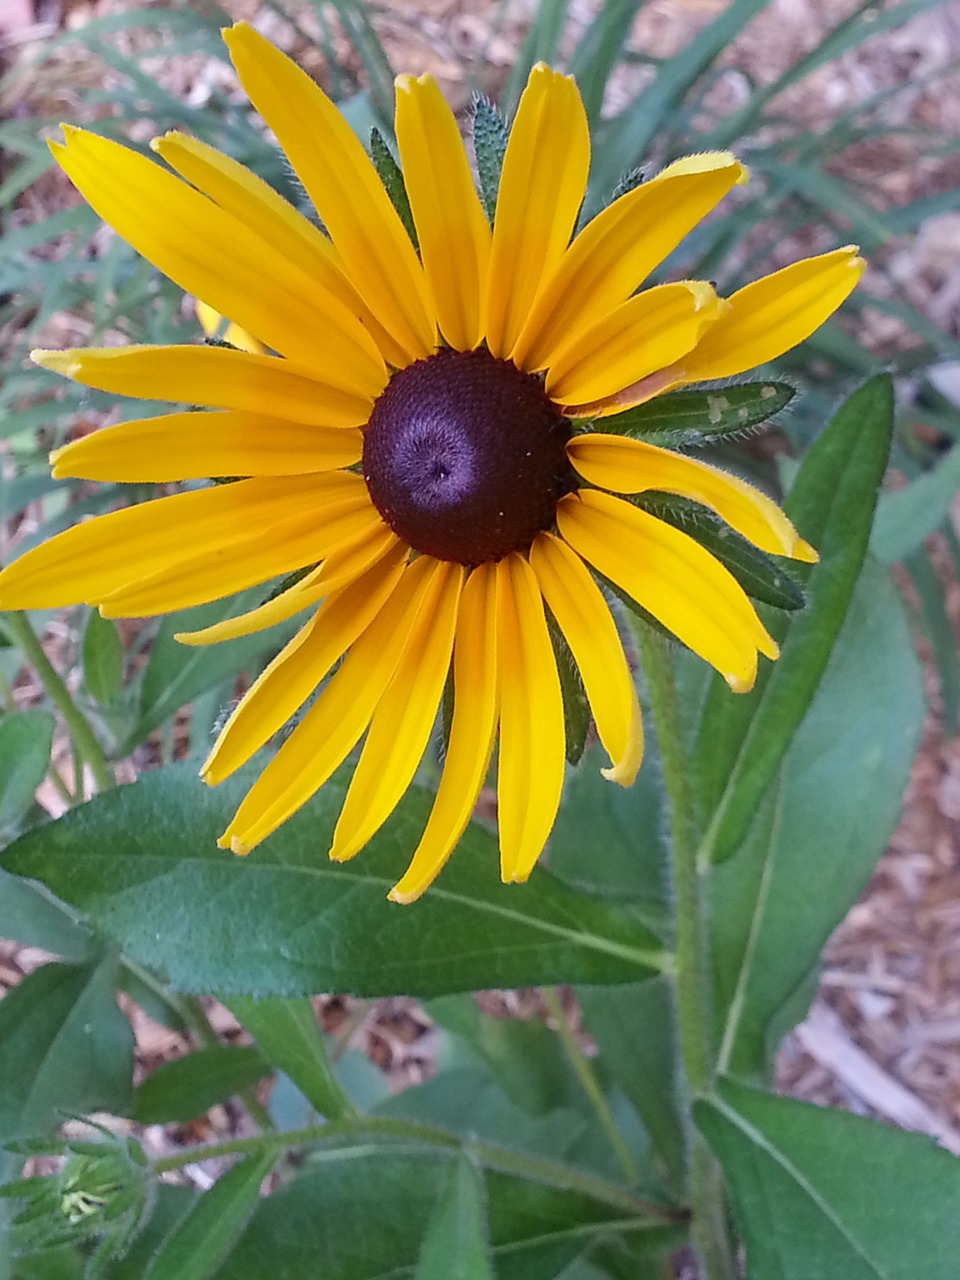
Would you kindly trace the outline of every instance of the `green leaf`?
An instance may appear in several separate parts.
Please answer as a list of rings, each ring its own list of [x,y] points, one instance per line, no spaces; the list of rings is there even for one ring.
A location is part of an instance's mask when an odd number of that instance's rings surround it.
[[[825,941],[864,888],[896,822],[924,719],[923,681],[901,599],[884,569],[867,561],[823,680],[783,762],[778,788],[763,807],[739,856],[714,871],[711,902],[712,946],[720,1005],[727,1011],[721,1055],[723,1068],[760,1076],[786,1027],[775,1023],[816,964]]]
[[[481,197],[488,219],[492,225],[494,221],[501,174],[509,133],[508,125],[495,106],[482,95],[476,95],[473,101],[473,140]]]
[[[785,407],[795,396],[795,388],[783,382],[751,382],[705,390],[677,391],[658,396],[641,405],[602,419],[598,428],[604,432],[629,436],[651,444],[671,448],[697,447],[715,441],[739,437],[768,421]]]
[[[577,996],[586,1030],[596,1043],[600,1061],[638,1113],[660,1157],[665,1180],[681,1185],[685,1158],[685,1138],[677,1094],[673,1082],[677,1079],[676,1038],[672,993],[667,979],[662,976],[645,984],[604,988],[577,988]]]
[[[272,1065],[285,1073],[301,1091],[320,1115],[335,1119],[342,1116],[346,1109],[344,1096],[331,1071],[324,1042],[312,1004],[307,998],[293,1000],[273,999],[255,1000],[235,995],[226,1002],[238,1020],[253,1037],[263,1055]]]
[[[671,494],[652,492],[629,497],[633,504],[694,538],[730,571],[750,597],[784,611],[796,611],[805,605],[805,597],[803,591],[787,569],[784,560],[765,553],[744,538],[706,507]]]
[[[370,154],[379,177],[415,249],[419,252],[419,242],[403,174],[399,166],[379,129],[373,128],[370,133]]]
[[[576,766],[582,757],[591,723],[591,712],[580,672],[566,639],[552,615],[547,613],[548,628],[559,675],[563,703],[566,758],[569,764]]]
[[[95,941],[89,931],[74,919],[72,914],[40,886],[0,870],[0,937],[40,948],[69,961],[82,961],[88,959],[95,948]]]
[[[28,709],[11,713],[0,718],[0,828],[8,827],[19,821],[33,802],[35,791],[45,778],[50,759],[50,753],[55,720],[49,712],[38,709]]]
[[[89,693],[98,703],[108,706],[116,702],[121,691],[123,678],[124,653],[115,622],[102,616],[93,608],[88,615],[82,643],[82,667],[84,683]]]
[[[135,1239],[132,1246],[124,1256],[109,1263],[106,1269],[104,1280],[142,1280],[150,1263],[164,1239],[175,1230],[197,1199],[193,1190],[185,1186],[160,1183],[157,1188],[152,1211],[149,1218]]]
[[[0,1143],[18,1137],[52,1133],[62,1123],[65,1114],[105,1110],[123,1114],[129,1101],[132,1070],[133,1035],[115,1000],[116,962],[107,959],[95,967],[50,963],[31,972],[0,1001]]]
[[[879,499],[870,545],[873,552],[884,563],[891,564],[904,559],[921,545],[948,517],[960,484],[960,444],[956,444],[943,457],[935,468],[925,473],[901,489],[885,493]]]
[[[413,1280],[495,1280],[488,1249],[485,1216],[485,1190],[482,1174],[466,1156],[452,1162],[447,1181],[428,1224]]]
[[[960,1255],[960,1162],[928,1138],[887,1127],[870,1120],[768,1094],[721,1079],[716,1097],[695,1103],[695,1119],[723,1166],[747,1256],[747,1280],[956,1280]]]
[[[211,1046],[194,1051],[181,1058],[163,1064],[140,1084],[134,1095],[131,1115],[138,1123],[151,1124],[189,1121],[261,1079],[270,1072],[270,1067],[258,1049],[244,1046]]]
[[[242,1159],[218,1179],[206,1193],[200,1196],[164,1240],[145,1275],[145,1280],[206,1280],[214,1275],[245,1228],[257,1205],[261,1184],[270,1172],[276,1156],[272,1152]]]
[[[372,1277],[409,1274],[417,1263],[425,1230],[458,1155],[432,1147],[376,1145],[326,1150],[308,1158],[300,1173],[259,1205],[239,1243],[217,1275],[217,1280],[297,1280],[368,1280]],[[591,1234],[599,1235],[614,1225],[635,1238],[659,1238],[665,1229],[584,1193],[491,1170],[487,1174],[489,1238],[499,1280],[553,1280]]]
[[[278,651],[298,626],[296,618],[262,632],[212,646],[187,647],[174,640],[174,633],[202,628],[255,607],[264,600],[264,588],[256,587],[227,599],[189,609],[166,617],[151,645],[150,656],[141,686],[139,720],[119,754],[126,754],[183,705],[207,690],[256,665],[264,654]]]
[[[661,946],[632,913],[570,889],[540,869],[523,888],[499,883],[495,840],[479,826],[470,827],[441,879],[419,903],[403,908],[385,900],[418,841],[433,801],[427,793],[412,788],[388,824],[357,858],[345,864],[329,863],[326,855],[345,792],[344,777],[334,780],[250,857],[238,859],[215,844],[251,779],[248,771],[214,789],[205,788],[186,764],[147,773],[131,786],[115,788],[16,842],[2,854],[5,867],[40,880],[84,913],[133,960],[166,974],[174,986],[189,991],[292,996],[332,990],[368,995],[402,993],[426,996],[493,986],[522,986],[565,981],[608,983],[642,979],[662,964]]]
[[[722,860],[736,851],[815,692],[844,619],[865,553],[878,489],[886,466],[893,421],[893,397],[890,376],[880,375],[868,381],[846,401],[805,457],[785,507],[804,537],[818,548],[821,559],[808,578],[809,607],[786,624],[781,618],[768,621],[775,636],[784,636],[780,659],[774,665],[763,663],[753,692],[734,698],[719,677],[714,680],[706,705],[693,762],[700,800],[708,825],[700,857]]]
[[[626,789],[604,778],[599,770],[610,762],[600,744],[592,744],[565,783],[558,819],[550,838],[549,863],[551,871],[569,883],[592,893],[636,902],[650,918],[659,919],[666,916],[667,898],[664,876],[665,854],[662,838],[662,798],[655,744],[648,740],[644,763],[634,784]],[[649,720],[645,728],[652,739]]]
[[[906,557],[905,564],[917,595],[919,610],[919,619],[931,648],[936,667],[941,701],[944,737],[949,740],[955,736],[960,722],[960,660],[953,628],[953,622],[948,609],[945,588],[925,550],[919,550]]]

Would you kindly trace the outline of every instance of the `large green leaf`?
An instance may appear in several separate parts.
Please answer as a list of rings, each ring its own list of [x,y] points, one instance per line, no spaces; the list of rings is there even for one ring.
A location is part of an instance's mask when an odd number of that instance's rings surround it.
[[[312,1004],[307,998],[254,1000],[247,997],[236,996],[227,1000],[228,1007],[255,1039],[258,1047],[267,1060],[290,1078],[319,1114],[332,1118],[339,1118],[344,1113],[344,1097],[332,1074],[323,1039]]]
[[[684,1166],[685,1141],[678,1097],[672,1083],[677,1077],[677,1042],[672,993],[667,979],[662,976],[642,984],[603,988],[578,988],[577,993],[586,1029],[596,1043],[602,1067],[614,1079],[639,1114],[662,1163],[659,1171],[666,1182],[681,1183]]]
[[[52,1133],[62,1122],[65,1112],[79,1113],[102,1109],[124,1113],[131,1092],[133,1035],[115,1000],[116,963],[108,960],[94,967],[50,963],[30,973],[0,1001],[0,1142]]]
[[[258,1049],[246,1046],[210,1046],[165,1063],[144,1080],[135,1092],[131,1113],[133,1118],[143,1124],[186,1122],[202,1114],[218,1103],[254,1084],[270,1072],[270,1066]]]
[[[39,885],[21,879],[5,871],[0,871],[0,937],[40,948],[70,961],[86,960],[97,945],[89,931],[76,921],[66,907],[60,904]]]
[[[432,801],[423,791],[410,791],[385,829],[349,864],[332,864],[326,856],[344,793],[344,779],[335,779],[251,857],[240,860],[215,844],[249,781],[249,773],[211,790],[198,781],[189,766],[179,765],[147,774],[131,786],[114,789],[20,839],[2,855],[5,867],[42,881],[82,912],[139,963],[160,971],[182,990],[254,995],[305,995],[330,989],[368,995],[405,993],[423,996],[495,986],[521,986],[566,981],[597,983],[633,981],[653,973],[661,959],[661,946],[630,911],[572,889],[539,869],[522,888],[499,884],[495,841],[480,827],[470,827],[441,879],[418,904],[403,908],[385,900],[419,839]]]
[[[695,1104],[695,1118],[723,1166],[747,1256],[747,1280],[927,1280],[956,1280],[960,1270],[960,1161],[935,1145],[931,1139],[889,1128],[869,1120],[775,1096],[728,1081],[718,1083],[718,1096]]]
[[[208,1280],[228,1254],[254,1212],[263,1180],[267,1177],[275,1160],[274,1153],[249,1156],[239,1161],[216,1181],[212,1187],[195,1201],[186,1214],[167,1235],[146,1273],[145,1280]]]
[[[815,692],[844,619],[864,559],[878,490],[886,464],[892,428],[893,398],[890,378],[884,374],[868,381],[846,401],[807,454],[787,501],[787,510],[805,538],[818,548],[821,559],[808,578],[809,607],[786,623],[781,615],[768,623],[778,639],[783,639],[781,658],[774,665],[763,663],[753,692],[735,698],[717,676],[708,697],[694,759],[699,799],[707,829],[701,857],[722,860],[734,853],[745,836],[750,823]]]
[[[49,764],[54,722],[53,716],[49,712],[39,709],[28,709],[0,717],[0,829],[8,827],[17,822],[33,802],[35,791],[45,777]]]
[[[883,494],[879,500],[870,548],[884,563],[891,564],[906,557],[913,551],[948,518],[960,484],[960,444],[955,444],[936,466],[901,489]]]
[[[226,599],[188,609],[165,618],[150,648],[150,655],[140,689],[140,704],[138,720],[122,750],[129,752],[181,706],[205,691],[257,664],[265,653],[277,651],[296,629],[296,619],[272,628],[214,646],[186,647],[174,639],[175,633],[203,628],[252,608],[261,603],[265,597],[264,587],[256,587]]]
[[[311,1157],[299,1175],[261,1203],[239,1243],[215,1280],[314,1280],[372,1280],[376,1277],[407,1280],[414,1275],[424,1234],[457,1153],[407,1144],[332,1150]],[[585,1239],[615,1227],[633,1237],[658,1237],[668,1229],[650,1226],[648,1219],[594,1199],[583,1193],[502,1173],[488,1172],[486,1178],[490,1243],[499,1280],[552,1280],[581,1249]]]
[[[417,1266],[415,1280],[495,1280],[486,1238],[485,1188],[481,1173],[467,1157],[461,1157],[451,1167],[446,1185],[430,1219]]]
[[[762,1072],[766,1053],[773,1050],[771,1022],[814,967],[827,937],[862,891],[895,824],[923,722],[924,703],[922,677],[902,603],[885,570],[869,561],[864,569],[823,681],[784,761],[776,795],[764,803],[740,855],[714,871],[712,910],[713,949],[720,1005],[727,1011],[722,1056],[739,1072]]]

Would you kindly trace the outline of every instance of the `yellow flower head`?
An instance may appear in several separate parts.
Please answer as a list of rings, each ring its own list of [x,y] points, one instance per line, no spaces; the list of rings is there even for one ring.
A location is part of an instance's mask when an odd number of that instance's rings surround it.
[[[498,781],[502,879],[524,881],[543,847],[557,812],[564,770],[564,713],[547,609],[577,662],[614,781],[628,786],[641,763],[642,735],[638,697],[595,569],[743,691],[752,687],[759,657],[778,653],[744,591],[723,565],[686,534],[617,496],[658,489],[703,503],[766,553],[816,559],[775,504],[747,484],[714,468],[625,436],[573,430],[571,420],[604,418],[678,385],[740,373],[777,356],[816,330],[853,288],[863,266],[851,247],[797,263],[721,301],[708,283],[680,282],[637,291],[651,271],[746,173],[729,152],[689,156],[615,201],[572,239],[590,165],[587,120],[574,82],[540,64],[532,72],[508,139],[492,230],[482,207],[454,118],[430,77],[397,79],[396,134],[419,254],[363,147],[317,84],[244,23],[225,33],[239,79],[280,143],[318,213],[325,234],[237,162],[177,132],[153,143],[166,168],[113,142],[69,127],[53,154],[94,209],[144,257],[233,326],[246,350],[196,345],[34,353],[38,362],[99,390],[206,407],[106,428],[55,453],[55,475],[141,483],[233,476],[248,478],[161,498],[82,523],[19,559],[0,575],[0,608],[31,608],[87,602],[108,616],[157,614],[209,601],[310,565],[305,577],[252,612],[179,639],[195,646],[250,633],[312,607],[312,616],[237,705],[202,770],[207,783],[220,782],[250,758],[337,669],[243,800],[220,843],[242,854],[267,837],[320,787],[366,734],[329,854],[351,858],[383,824],[409,785],[429,739],[449,670],[453,674],[454,712],[439,790],[424,835],[392,897],[412,901],[437,874],[468,822],[499,734]]]

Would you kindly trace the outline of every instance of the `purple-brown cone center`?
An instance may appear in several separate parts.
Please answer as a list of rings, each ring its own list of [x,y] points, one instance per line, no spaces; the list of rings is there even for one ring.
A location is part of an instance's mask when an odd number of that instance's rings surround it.
[[[525,551],[538,532],[552,525],[558,500],[575,485],[565,450],[570,426],[547,396],[539,379],[482,350],[463,352],[443,350],[396,373],[376,403],[364,434],[363,475],[374,503],[388,525],[414,549],[437,558],[472,566],[501,558],[512,550]]]

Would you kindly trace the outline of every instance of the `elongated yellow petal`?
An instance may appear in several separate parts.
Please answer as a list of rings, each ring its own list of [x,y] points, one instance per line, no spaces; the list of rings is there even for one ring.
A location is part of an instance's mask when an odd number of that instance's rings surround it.
[[[301,631],[266,668],[242,698],[222,730],[201,771],[205,781],[211,785],[222,781],[248,760],[293,715],[342,656],[385,607],[404,573],[405,555],[399,551],[385,559],[345,589],[328,597]]]
[[[256,526],[249,528],[246,538],[184,558],[142,577],[135,572],[124,585],[102,597],[99,610],[104,617],[150,616],[190,607],[218,599],[316,562],[346,537],[370,526],[372,517],[379,518],[364,494],[329,502],[308,515],[274,520],[267,536]]]
[[[490,249],[490,229],[478,197],[456,121],[433,77],[401,75],[396,81],[396,132],[402,167],[430,293],[441,333],[453,349],[472,350],[481,340],[481,313]]]
[[[690,156],[667,167],[656,177],[620,197],[588,223],[569,248],[556,271],[539,295],[514,349],[513,360],[527,371],[549,368],[560,348],[576,341],[634,293],[653,268],[666,258],[687,234],[736,184],[744,181],[747,173],[728,151]]]
[[[396,669],[440,562],[423,556],[406,568],[398,586],[353,647],[318,699],[253,786],[219,843],[242,854],[264,839],[304,803],[325,782],[361,737]]]
[[[396,902],[410,903],[420,896],[437,875],[468,824],[490,762],[497,725],[497,645],[496,574],[493,564],[482,564],[471,573],[462,591],[453,658],[454,682],[454,709],[447,753],[435,801],[420,842],[405,873],[388,896]]]
[[[377,707],[334,834],[330,857],[341,862],[353,857],[371,838],[391,814],[411,782],[430,737],[450,663],[464,571],[459,564],[441,561],[393,677]]]
[[[592,490],[582,490],[561,500],[557,513],[559,532],[575,551],[617,585],[703,659],[715,667],[736,692],[745,692],[754,685],[758,649],[769,657],[777,656],[777,647],[765,631],[744,591],[725,567],[686,534],[612,496]]]
[[[97,517],[65,531],[17,559],[0,574],[0,609],[18,609],[96,603],[125,584],[204,552],[214,553],[250,538],[251,530],[268,531],[281,520],[308,516],[329,503],[366,491],[361,478],[352,474],[335,472],[303,477],[257,478],[161,498]]]
[[[565,733],[561,686],[537,580],[527,560],[514,552],[497,563],[498,658],[500,687],[500,741],[498,771],[498,810],[502,879],[505,883],[526,881],[543,848],[557,814],[564,775]]]
[[[257,354],[265,353],[265,347],[237,324],[229,322],[223,335],[223,341],[235,348]],[[195,304],[197,317],[205,334],[209,338],[217,337],[224,318],[212,307],[198,298]]]
[[[676,494],[708,506],[737,531],[763,550],[772,554],[789,556],[809,563],[817,561],[816,553],[800,538],[792,524],[774,502],[759,490],[736,476],[704,463],[631,438],[597,433],[576,436],[568,442],[567,454],[576,471],[591,484],[618,493],[630,494],[653,490]]]
[[[90,387],[132,397],[190,403],[212,408],[240,410],[320,427],[356,427],[367,423],[374,400],[313,379],[308,369],[274,357],[206,346],[132,346],[112,348],[82,348],[59,351],[36,350],[30,353],[34,363]]]
[[[486,339],[493,356],[509,357],[544,281],[558,265],[570,239],[584,194],[590,158],[590,142],[586,116],[575,83],[540,63],[534,67],[520,100],[504,158],[494,226],[485,314]]]
[[[312,570],[286,589],[253,610],[194,632],[176,633],[175,639],[189,646],[204,646],[255,633],[291,617],[336,591],[349,585],[384,558],[396,556],[400,559],[405,552],[395,534],[380,520],[379,513],[372,512],[373,517],[359,532],[346,538],[333,549],[321,565]]]
[[[531,546],[530,561],[545,600],[568,643],[582,678],[600,739],[611,760],[611,767],[602,771],[606,778],[627,787],[634,782],[643,756],[643,734],[640,708],[634,683],[613,618],[602,595],[579,556],[557,538],[542,532]]]
[[[866,266],[853,245],[826,254],[805,259],[745,286],[728,299],[729,309],[705,335],[694,351],[679,363],[685,383],[737,375],[778,357],[810,336],[842,303],[857,284]]]
[[[136,483],[160,483],[211,477],[293,475],[347,468],[361,459],[364,441],[360,431],[311,426],[241,411],[171,414],[104,427],[51,453],[52,476]]]
[[[369,334],[343,304],[229,213],[149,159],[104,138],[65,126],[66,144],[51,144],[55,158],[97,213],[149,261],[187,292],[197,296],[282,355],[307,363],[321,377],[331,373],[359,394],[376,395],[384,381],[384,364]]]
[[[546,376],[546,392],[573,416],[581,416],[579,406],[594,405],[614,396],[618,410],[631,402],[630,389],[656,371],[675,362],[696,345],[703,332],[715,322],[721,305],[709,283],[682,282],[655,287],[628,300],[573,342],[560,349]]]
[[[422,268],[402,224],[360,142],[336,107],[306,73],[244,22],[223,33],[238,75],[251,101],[270,126],[311,199],[336,248],[355,288],[411,361],[429,355],[435,347],[436,329]]]
[[[265,182],[236,161],[195,138],[174,131],[152,141],[151,146],[167,163],[219,206],[235,216],[347,307],[370,333],[384,358],[393,365],[406,363],[405,354],[392,341],[346,277],[335,249],[327,237]],[[242,346],[231,338],[228,331],[226,340]]]

